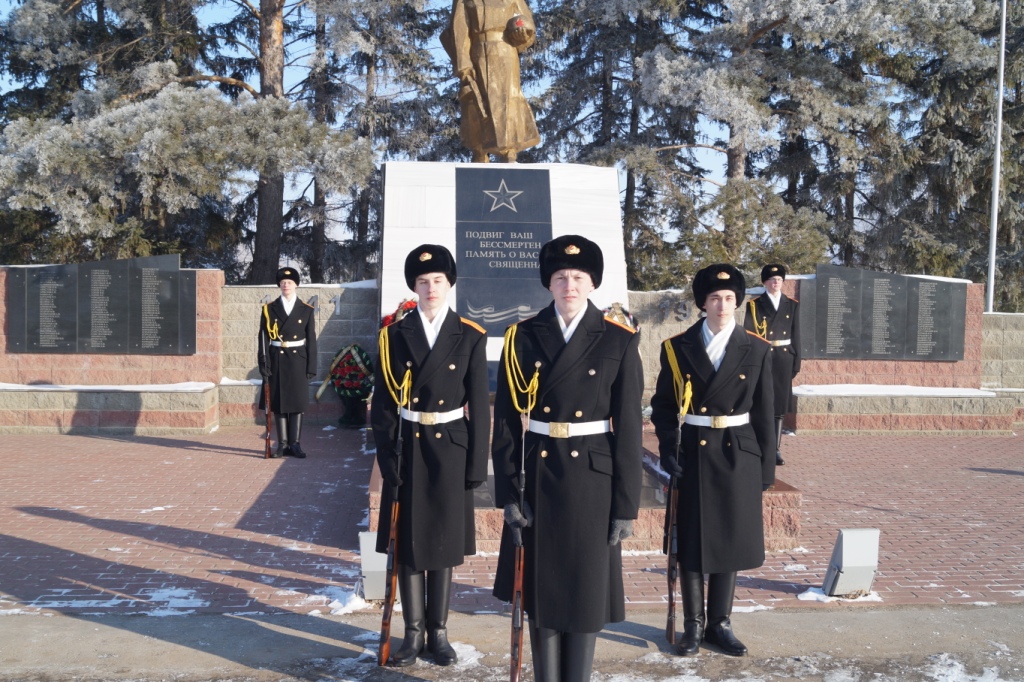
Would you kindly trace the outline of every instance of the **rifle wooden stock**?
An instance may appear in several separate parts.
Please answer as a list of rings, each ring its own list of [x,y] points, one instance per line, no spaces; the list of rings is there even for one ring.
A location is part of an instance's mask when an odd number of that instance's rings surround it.
[[[271,393],[268,379],[264,379],[263,384],[263,395],[265,404],[266,424],[266,431],[264,457],[266,459],[271,458],[272,454],[271,443],[272,415],[271,404]],[[282,434],[278,434],[279,441]]]
[[[384,605],[378,657],[378,666],[384,666],[387,662],[390,652],[390,631],[397,589],[397,582],[398,574],[396,565],[397,551],[399,506],[398,495],[398,486],[393,488],[394,496],[391,506],[390,524],[387,557]]]
[[[523,545],[519,544],[515,547],[514,562],[514,583],[512,607],[511,654],[510,682],[519,682],[521,674],[524,621],[523,580],[525,553]]]
[[[670,478],[666,512],[665,535],[665,551],[668,556],[667,569],[668,593],[668,610],[666,626],[666,638],[669,644],[675,645],[676,641],[676,627],[675,592],[678,575],[678,552],[676,520],[678,501],[678,488],[676,476]]]
[[[400,509],[399,498],[401,483],[391,487],[392,496],[389,535],[386,569],[385,598],[378,655],[378,665],[383,667],[387,663],[390,652],[390,631],[397,589],[397,580],[398,576],[397,565],[398,524]],[[402,427],[401,408],[405,401],[404,390],[400,396],[397,412],[398,417],[395,444],[397,476],[401,477],[404,445]]]

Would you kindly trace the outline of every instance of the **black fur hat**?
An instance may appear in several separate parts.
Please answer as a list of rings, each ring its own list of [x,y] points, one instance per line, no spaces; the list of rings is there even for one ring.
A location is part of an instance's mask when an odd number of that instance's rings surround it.
[[[539,259],[541,281],[545,288],[549,288],[551,276],[557,271],[565,269],[574,269],[588,273],[593,281],[595,289],[600,286],[603,274],[603,255],[599,245],[581,236],[575,235],[563,235],[544,244],[541,249]]]
[[[772,277],[779,276],[784,280],[786,279],[787,271],[786,267],[784,265],[776,263],[764,265],[761,271],[761,283]]]
[[[421,275],[429,273],[442,273],[446,275],[450,285],[454,285],[457,279],[456,262],[450,251],[445,246],[430,244],[423,244],[412,250],[406,258],[404,269],[405,278],[409,289],[414,291],[416,278]]]
[[[297,286],[301,284],[300,274],[297,269],[290,267],[279,268],[276,274],[276,283],[279,285],[281,281],[286,279],[294,281]]]
[[[695,303],[700,309],[704,309],[707,297],[713,292],[723,290],[731,290],[736,294],[737,306],[742,305],[745,295],[746,287],[744,275],[731,264],[721,263],[708,266],[698,271],[694,277],[692,284]]]

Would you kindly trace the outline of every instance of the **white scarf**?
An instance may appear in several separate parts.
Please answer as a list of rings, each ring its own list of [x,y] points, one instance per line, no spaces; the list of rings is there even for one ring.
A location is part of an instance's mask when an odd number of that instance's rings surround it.
[[[445,304],[437,313],[433,321],[429,321],[421,309],[417,307],[417,311],[419,314],[428,343],[430,350],[434,346],[437,338],[447,314],[449,307]]]
[[[702,328],[702,338],[705,344],[705,350],[716,371],[718,370],[724,357],[729,339],[733,330],[736,326],[735,320],[731,320],[719,333],[715,334],[710,331],[706,319]]]

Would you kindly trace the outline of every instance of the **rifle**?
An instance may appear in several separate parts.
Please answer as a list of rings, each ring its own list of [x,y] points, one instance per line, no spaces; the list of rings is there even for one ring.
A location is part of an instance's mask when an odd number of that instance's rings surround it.
[[[270,384],[268,378],[263,378],[263,383],[262,387],[265,406],[266,424],[266,432],[265,441],[264,458],[268,459],[272,457],[271,439],[272,417]],[[269,368],[270,359],[266,352],[265,340],[261,329],[259,334],[261,346],[263,350],[264,365]]]
[[[522,535],[523,529],[519,529],[518,540],[515,547],[514,556],[514,574],[511,625],[511,659],[510,682],[519,682],[521,674],[522,662],[524,607],[523,586],[525,563],[525,551]],[[517,479],[520,509],[525,515],[525,438],[529,412],[521,413],[523,426],[520,470]]]
[[[400,485],[396,485],[391,488],[392,497],[387,555],[384,605],[379,643],[378,666],[385,666],[390,654],[390,633],[396,595],[398,574],[396,565],[397,559],[398,524],[400,507],[399,500],[399,493]],[[404,381],[398,404],[398,424],[395,447],[397,460],[396,466],[400,476],[402,468],[402,454],[403,442],[401,409],[405,402]]]
[[[678,500],[678,490],[676,477],[672,476],[669,482],[666,516],[665,546],[668,557],[667,573],[668,587],[668,611],[666,627],[666,638],[669,643],[674,645],[676,641],[676,624],[675,601],[674,597],[678,575],[678,558],[677,553],[678,549],[676,537],[677,530],[676,525],[676,519]]]
[[[666,505],[666,514],[664,544],[664,550],[668,557],[667,571],[668,589],[668,610],[666,628],[666,640],[673,646],[676,642],[676,631],[675,592],[678,575],[678,548],[677,535],[678,531],[676,522],[678,502],[678,477],[670,475]],[[682,419],[680,416],[677,428],[675,450],[678,463],[681,445],[681,433]]]

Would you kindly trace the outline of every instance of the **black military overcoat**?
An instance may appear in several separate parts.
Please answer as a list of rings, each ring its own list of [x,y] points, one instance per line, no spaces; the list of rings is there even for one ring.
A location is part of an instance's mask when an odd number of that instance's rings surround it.
[[[317,353],[315,313],[313,307],[297,298],[290,315],[286,313],[280,297],[265,306],[267,315],[261,307],[258,346],[258,361],[261,372],[267,367],[269,357],[271,409],[274,414],[303,413],[308,406],[310,389],[308,375],[317,373]],[[287,348],[271,346],[272,336],[276,336],[278,340],[288,342],[305,341],[301,346]],[[259,409],[265,409],[264,398],[261,390]]]
[[[552,304],[535,317],[517,324],[515,355],[528,381],[539,362],[539,393],[531,417],[537,421],[577,423],[611,419],[613,432],[565,439],[527,433],[525,440],[525,497],[535,516],[533,526],[525,529],[524,604],[533,624],[563,632],[598,632],[609,622],[618,622],[625,618],[620,546],[607,544],[612,519],[635,519],[638,512],[642,472],[641,448],[643,380],[637,333],[606,318],[589,302],[584,317],[566,345]],[[518,501],[517,474],[521,466],[522,421],[512,402],[507,373],[499,366],[492,451],[497,507]],[[513,591],[514,547],[508,527],[504,529],[493,595],[508,602]]]
[[[467,490],[466,482],[486,481],[490,412],[486,357],[486,336],[482,328],[448,311],[432,350],[429,346],[419,315],[414,311],[387,328],[392,373],[399,382],[407,368],[412,371],[411,409],[420,412],[447,412],[465,406],[468,417],[441,424],[425,425],[398,418],[397,406],[382,377],[382,361],[377,362],[371,416],[378,465],[382,471],[395,472],[398,461],[395,445],[399,422],[403,430],[399,523],[398,562],[417,571],[442,569],[463,564],[464,556],[476,553],[472,490]],[[385,482],[377,538],[377,552],[387,552],[392,496],[392,487]]]
[[[709,416],[749,415],[749,424],[734,427],[716,428],[683,424],[680,461],[685,471],[679,483],[678,530],[680,562],[684,570],[703,573],[725,573],[760,567],[765,559],[761,487],[775,483],[775,441],[770,347],[763,339],[736,326],[733,330],[722,362],[717,372],[706,353],[701,333],[703,320],[671,339],[683,380],[692,382],[691,414]],[[678,408],[673,388],[673,376],[664,345],[661,352],[661,368],[652,400],[652,420],[662,453],[675,449]]]
[[[773,362],[774,413],[776,417],[781,417],[791,410],[792,386],[793,379],[800,370],[800,342],[798,312],[798,301],[782,294],[777,311],[766,292],[756,299],[752,299],[745,307],[744,328],[757,333],[755,326],[755,318],[758,323],[767,322],[765,339],[769,341],[791,340],[791,344],[784,346],[772,346],[771,351]]]

